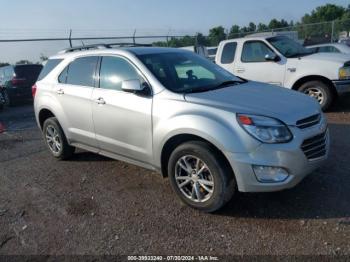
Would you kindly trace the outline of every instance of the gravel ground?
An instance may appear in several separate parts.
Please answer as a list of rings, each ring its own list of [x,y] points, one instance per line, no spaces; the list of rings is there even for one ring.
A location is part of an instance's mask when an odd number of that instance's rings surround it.
[[[350,255],[350,143],[350,97],[340,99],[339,105],[327,114],[330,125],[332,143],[329,163],[308,177],[293,189],[274,193],[245,194],[240,193],[222,210],[214,214],[205,214],[192,209],[180,203],[171,189],[168,180],[153,172],[124,163],[86,152],[80,151],[69,161],[57,161],[50,156],[42,142],[41,135],[35,124],[32,110],[30,106],[8,109],[0,114],[0,120],[9,131],[0,134],[0,255],[19,254],[41,254],[64,255],[70,254],[99,255],[103,254],[126,255],[311,255],[319,254],[330,255]]]

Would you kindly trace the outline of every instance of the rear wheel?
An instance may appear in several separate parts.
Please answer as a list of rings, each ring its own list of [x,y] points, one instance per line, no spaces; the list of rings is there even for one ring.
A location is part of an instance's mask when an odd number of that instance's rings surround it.
[[[63,160],[67,159],[72,156],[75,150],[75,148],[69,145],[67,141],[66,137],[59,123],[55,117],[51,117],[51,118],[46,119],[43,126],[43,134],[46,144],[50,151],[53,156],[59,159]]]
[[[305,83],[298,89],[299,91],[316,99],[320,105],[323,111],[327,110],[331,105],[334,99],[334,96],[329,86],[323,82],[321,81],[310,81]]]
[[[183,202],[192,207],[207,212],[213,212],[224,206],[232,197],[236,189],[236,184],[232,170],[220,155],[208,144],[204,142],[195,141],[182,144],[173,151],[170,157],[168,165],[168,173],[172,187],[175,192]]]

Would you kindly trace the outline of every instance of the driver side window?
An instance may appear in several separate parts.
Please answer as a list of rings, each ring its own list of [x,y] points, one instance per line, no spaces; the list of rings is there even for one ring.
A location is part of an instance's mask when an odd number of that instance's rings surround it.
[[[275,54],[264,42],[258,41],[247,41],[249,42],[245,42],[243,47],[242,54],[241,58],[242,62],[266,62],[265,56],[268,55],[271,57],[275,55]]]
[[[130,63],[124,59],[119,57],[108,56],[104,56],[102,59],[100,71],[100,88],[107,89],[117,90],[119,91],[123,89],[121,88],[123,80],[131,80],[140,79],[141,84],[143,81],[142,77],[138,73],[136,69]]]

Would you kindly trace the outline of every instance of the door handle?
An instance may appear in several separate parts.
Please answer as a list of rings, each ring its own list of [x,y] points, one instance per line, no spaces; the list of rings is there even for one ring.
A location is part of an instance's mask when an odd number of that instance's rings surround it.
[[[103,105],[101,104],[106,104],[105,100],[101,97],[99,98],[94,101],[98,104]]]
[[[245,71],[245,69],[243,68],[237,68],[236,71],[238,73],[244,73]]]
[[[59,89],[56,91],[58,95],[59,93],[60,95],[64,94],[64,90],[63,89]]]

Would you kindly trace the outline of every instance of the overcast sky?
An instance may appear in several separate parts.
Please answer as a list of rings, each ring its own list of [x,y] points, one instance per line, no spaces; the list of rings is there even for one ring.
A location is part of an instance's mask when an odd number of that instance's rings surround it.
[[[62,0],[58,1],[36,0],[0,0],[1,15],[0,30],[0,39],[56,37],[64,37],[68,35],[69,29],[73,29],[73,36],[132,35],[136,28],[138,35],[166,34],[170,31],[177,34],[193,34],[198,31],[207,34],[209,28],[219,25],[229,28],[233,24],[246,25],[251,21],[257,23],[262,22],[267,23],[273,18],[298,21],[302,15],[320,5],[328,3],[333,3],[345,6],[349,4],[349,0],[266,0],[262,1],[254,0],[127,0]],[[56,43],[0,43],[0,61],[14,62],[21,59],[38,60],[40,53],[50,55],[60,49],[67,47],[68,42],[58,42]]]

